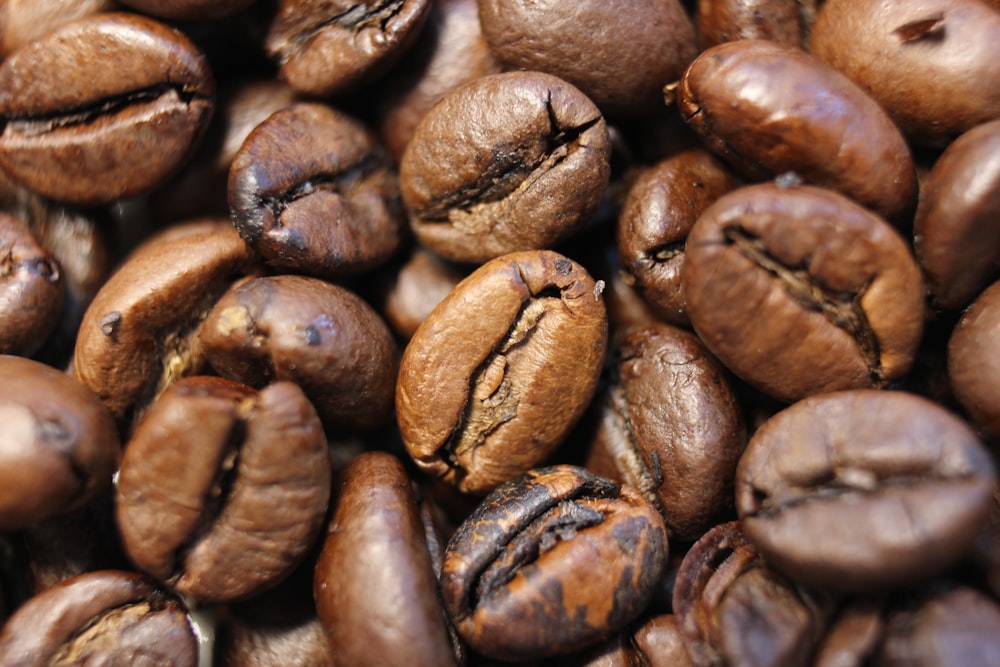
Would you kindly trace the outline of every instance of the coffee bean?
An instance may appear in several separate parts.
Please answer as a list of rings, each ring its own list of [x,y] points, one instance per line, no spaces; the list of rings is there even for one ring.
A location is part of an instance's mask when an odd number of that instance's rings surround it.
[[[595,390],[607,343],[607,319],[599,288],[583,268],[562,255],[549,251],[528,251],[503,256],[485,264],[461,282],[421,325],[405,349],[396,386],[396,414],[405,447],[421,469],[458,487],[462,492],[483,494],[546,460],[583,413]]]
[[[949,379],[955,396],[985,437],[994,442],[1000,434],[1000,409],[996,404],[997,376],[993,371],[997,360],[997,331],[1000,326],[1000,283],[995,283],[981,293],[965,312],[953,331],[948,343],[947,362]]]
[[[785,45],[804,48],[817,10],[817,0],[698,0],[696,7],[696,21],[702,50],[725,42],[746,39],[764,39]]]
[[[126,5],[143,13],[164,19],[178,21],[201,21],[218,19],[231,15],[248,7],[256,0],[122,0],[122,4]]]
[[[388,278],[383,294],[381,310],[387,322],[398,336],[404,339],[410,339],[419,326],[468,273],[456,265],[446,262],[423,247],[417,247],[395,273]]]
[[[75,0],[69,3],[62,0],[7,0],[0,9],[0,62],[24,44],[39,38],[72,21],[103,11],[110,10],[115,3],[111,0]]]
[[[213,108],[214,82],[203,56],[183,34],[151,19],[124,13],[106,13],[78,20],[20,49],[0,64],[0,165],[16,179],[36,191],[54,199],[83,204],[99,204],[144,193],[162,183],[180,167],[202,134]],[[100,59],[90,56],[100,51]]]
[[[503,660],[530,659],[581,649],[623,628],[644,609],[668,557],[666,530],[657,511],[628,486],[620,486],[572,465],[536,469],[495,489],[459,528],[448,543],[440,586],[445,606],[463,638],[477,651]]]

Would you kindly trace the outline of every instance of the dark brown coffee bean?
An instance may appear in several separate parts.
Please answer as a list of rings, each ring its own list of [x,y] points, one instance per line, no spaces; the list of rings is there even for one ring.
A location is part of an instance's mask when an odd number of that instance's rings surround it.
[[[1000,281],[984,290],[965,312],[954,330],[948,343],[947,367],[952,389],[959,402],[985,437],[995,441],[1000,435],[1000,406],[996,403],[1000,390],[1000,376],[997,372],[999,342],[997,334],[1000,329]]]
[[[26,667],[129,664],[138,667],[195,667],[198,663],[198,642],[185,606],[179,599],[141,575],[122,571],[104,570],[81,575],[32,598],[21,607],[0,631],[0,658],[5,666]]]
[[[202,602],[219,602],[244,598],[279,583],[304,558],[320,532],[329,500],[331,474],[327,442],[315,410],[297,385],[279,381],[258,392],[247,386],[219,378],[195,377],[178,380],[149,409],[128,444],[117,481],[116,502],[117,521],[128,556],[140,568],[184,594]]]
[[[111,9],[115,3],[111,0],[7,0],[0,5],[0,61],[28,42],[36,40],[66,24],[86,16]]]
[[[279,74],[294,90],[313,96],[330,96],[350,92],[382,75],[400,59],[415,41],[426,19],[431,4],[430,0],[364,0],[360,2],[345,0],[280,0],[277,13],[270,26],[266,39],[266,52],[280,67]]]
[[[610,145],[606,125],[599,111],[577,88],[552,76],[536,72],[512,72],[483,77],[452,91],[425,115],[415,131],[400,164],[400,186],[413,230],[420,242],[439,255],[455,261],[482,262],[508,252],[549,247],[577,232],[596,209],[610,177]]]
[[[608,115],[632,117],[653,115],[662,109],[662,87],[678,78],[697,53],[694,26],[678,0],[637,0],[609,2],[605,0],[582,0],[572,3],[540,3],[523,0],[480,0],[479,5],[483,33],[497,57],[512,69],[543,71],[564,79],[579,88]]]
[[[0,323],[0,354],[30,356],[41,347],[58,324],[65,296],[63,277],[58,262],[45,248],[41,247],[25,221],[0,212]]]
[[[701,216],[688,237],[683,278],[691,323],[710,350],[733,372],[773,397],[789,402],[816,393],[848,388],[881,387],[903,376],[910,369],[922,332],[924,301],[922,278],[911,251],[900,235],[884,221],[834,191],[805,186],[788,188],[775,183],[743,187],[720,198]]]
[[[404,339],[410,339],[419,326],[469,272],[449,263],[422,247],[416,247],[410,256],[388,280],[382,301],[382,312],[387,322],[397,335]]]
[[[763,180],[791,171],[809,184],[827,187],[841,192],[894,223],[908,223],[916,205],[917,183],[913,160],[906,141],[885,112],[855,84],[840,73],[800,49],[764,40],[742,40],[718,45],[703,52],[686,71],[677,92],[677,101],[684,118],[709,146],[748,179]]]
[[[78,509],[109,488],[120,457],[120,440],[110,413],[92,393],[70,377],[46,365],[20,357],[0,355],[0,441],[3,445],[0,449],[0,530],[14,530],[50,517]]]
[[[967,553],[988,517],[996,476],[990,456],[968,426],[950,412],[922,397],[897,391],[856,390],[810,397],[777,414],[753,435],[736,471],[736,503],[746,534],[773,566],[805,585],[838,591],[869,591],[904,584],[943,570]]]
[[[364,271],[385,262],[398,248],[406,226],[395,175],[381,147],[363,124],[322,104],[300,103],[274,113],[249,134],[232,162],[229,181],[229,201],[232,221],[242,235],[270,265],[280,270],[329,278]]]
[[[182,165],[204,130],[213,108],[214,82],[204,57],[182,33],[146,17],[122,13],[99,14],[72,23],[20,49],[0,65],[0,119],[4,124],[0,142],[0,165],[16,179],[37,192],[57,200],[86,204],[98,204],[147,192],[163,182]]]
[[[706,49],[721,43],[745,39],[764,39],[789,46],[804,47],[817,10],[817,0],[698,0],[696,7],[696,21],[701,49]]]
[[[623,271],[660,318],[675,324],[689,326],[681,276],[687,235],[705,208],[723,194],[739,186],[740,182],[721,162],[704,149],[696,148],[674,154],[640,175],[630,189],[620,214],[617,227],[617,246]]]
[[[483,494],[546,460],[579,419],[595,391],[607,344],[607,318],[599,287],[580,265],[552,251],[529,251],[502,256],[480,267],[456,287],[422,324],[405,349],[396,386],[396,411],[402,439],[419,468],[456,486],[463,492]]]
[[[668,557],[666,530],[657,511],[630,487],[620,486],[574,466],[563,465],[534,470],[495,489],[449,540],[441,580],[444,604],[463,638],[478,652],[506,660],[538,658],[578,650],[620,630],[646,608]]]
[[[661,511],[672,538],[691,542],[732,511],[733,477],[747,438],[742,413],[724,370],[695,336],[664,323],[626,331],[613,352],[611,380],[604,399],[598,435],[586,462],[588,469],[634,487]]]
[[[407,665],[435,667],[456,664],[447,631],[447,621],[437,593],[437,584],[416,499],[405,469],[394,456],[380,452],[370,452],[357,457],[339,474],[338,495],[333,502],[334,512],[316,568],[314,590],[318,614],[334,648],[339,664]]]
[[[868,664],[868,660],[880,642],[885,628],[884,610],[887,602],[882,596],[854,598],[845,603],[831,622],[820,645],[816,651],[813,667],[861,667]]]
[[[280,380],[292,381],[300,386],[315,406],[326,428],[333,432],[341,430],[370,430],[384,423],[391,411],[398,356],[398,349],[387,326],[374,310],[352,292],[315,278],[296,276],[275,276],[259,278],[237,285],[221,298],[208,315],[200,335],[200,344],[213,368],[223,376],[258,387]]]
[[[915,252],[926,277],[928,291],[935,304],[942,308],[961,308],[969,304],[983,287],[996,277],[1000,266],[1000,230],[995,222],[1000,214],[1000,120],[976,127],[955,140],[936,161],[921,189],[920,200],[914,224]]]
[[[122,4],[149,15],[173,21],[202,21],[219,19],[230,15],[249,7],[256,0],[120,0]]]
[[[812,54],[852,79],[877,101],[909,138],[925,143],[941,144],[981,123],[1000,117],[1000,14],[979,0],[892,0],[875,3],[864,0],[826,0],[818,13],[808,46]]]

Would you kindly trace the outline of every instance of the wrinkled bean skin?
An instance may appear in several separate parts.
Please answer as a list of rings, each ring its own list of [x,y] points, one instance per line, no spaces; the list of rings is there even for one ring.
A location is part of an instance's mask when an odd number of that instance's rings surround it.
[[[1000,13],[978,0],[889,0],[877,3],[866,0],[826,0],[820,9],[811,34],[809,48],[812,54],[852,79],[883,107],[905,134],[916,142],[940,145],[979,124],[1000,117]]]
[[[0,212],[0,322],[0,354],[32,355],[42,345],[57,326],[65,297],[63,278],[58,261],[38,242],[25,221]]]
[[[984,436],[994,442],[1000,435],[1000,410],[996,398],[1000,389],[997,372],[998,356],[998,333],[1000,329],[1000,281],[985,289],[964,313],[954,329],[948,342],[947,359],[948,376],[955,396]]]
[[[696,20],[699,36],[699,44],[703,50],[720,43],[742,39],[765,39],[790,46],[804,47],[816,12],[816,0],[698,0],[696,10]]]
[[[711,149],[730,163],[744,177],[755,180],[768,179],[792,171],[807,183],[840,191],[893,223],[909,222],[916,205],[917,181],[911,153],[901,133],[882,109],[848,78],[796,47],[783,46],[766,40],[742,40],[718,45],[702,52],[686,70],[677,92],[677,103],[685,119]]]
[[[600,288],[580,265],[552,251],[528,251],[506,255],[486,263],[461,282],[419,327],[404,351],[396,387],[396,417],[405,446],[420,469],[457,487],[461,492],[483,494],[544,461],[566,437],[594,394],[607,347],[608,324]]]
[[[531,659],[580,649],[614,633],[638,615],[648,602],[668,556],[666,531],[658,513],[631,488],[617,485],[572,465],[536,469],[497,488],[456,531],[446,549],[440,585],[445,607],[463,638],[477,651],[504,660]]]
[[[810,397],[780,412],[753,434],[736,471],[736,505],[747,537],[773,566],[802,584],[824,590],[850,592],[882,590],[938,573],[967,553],[988,518],[997,477],[988,453],[972,430],[963,421],[928,399],[898,391],[856,390]]]

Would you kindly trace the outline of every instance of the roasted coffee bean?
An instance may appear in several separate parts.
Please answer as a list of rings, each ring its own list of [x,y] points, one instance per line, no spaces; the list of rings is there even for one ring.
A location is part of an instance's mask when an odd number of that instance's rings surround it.
[[[202,602],[223,602],[247,597],[278,583],[298,565],[319,535],[330,495],[331,472],[327,442],[315,410],[297,385],[279,381],[259,391],[222,378],[194,377],[178,380],[151,406],[128,443],[116,485],[116,517],[127,554],[136,566],[184,594]]]
[[[0,5],[0,61],[28,42],[38,39],[64,25],[78,19],[110,9],[116,3],[112,0],[7,0]]]
[[[74,370],[76,377],[99,396],[122,426],[130,424],[150,402],[177,378],[202,372],[206,366],[197,338],[197,332],[210,308],[232,282],[254,268],[253,254],[227,220],[200,220],[174,226],[155,235],[134,251],[103,286],[84,315],[75,347]]]
[[[400,165],[400,186],[413,230],[419,241],[436,253],[454,261],[482,262],[509,252],[550,247],[576,233],[595,211],[610,178],[610,145],[606,124],[597,107],[572,85],[548,74],[518,71],[482,77],[451,92],[423,117],[406,149]]]
[[[938,158],[923,184],[914,225],[914,236],[916,255],[926,278],[927,288],[934,304],[942,308],[961,308],[969,304],[984,286],[995,279],[1000,269],[1000,233],[995,222],[1000,212],[1000,120],[978,126],[956,139]]]
[[[176,21],[201,21],[219,19],[230,15],[249,7],[256,0],[120,0],[122,4],[149,15],[160,18]]]
[[[483,33],[495,55],[511,69],[543,71],[564,79],[579,88],[608,115],[629,117],[654,115],[661,109],[663,86],[678,79],[684,68],[697,54],[694,26],[678,0],[637,0],[609,2],[605,0],[581,0],[571,3],[540,3],[523,0],[480,0],[479,7]]]
[[[677,103],[685,119],[713,151],[725,159],[745,178],[763,181],[791,171],[806,183],[836,189],[894,223],[908,224],[916,206],[917,182],[912,156],[905,140],[888,115],[851,80],[800,49],[764,40],[742,40],[721,44],[701,53],[684,74],[677,91]]]
[[[336,653],[338,665],[425,665],[432,667],[456,664],[447,629],[447,618],[437,594],[437,583],[415,495],[405,469],[395,457],[385,452],[369,452],[356,457],[340,472],[337,497],[333,500],[333,515],[315,571],[314,593],[319,617]]]
[[[816,393],[849,388],[882,387],[906,374],[911,367],[923,327],[924,293],[919,269],[903,237],[881,219],[835,192],[810,186],[784,187],[779,183],[743,187],[719,198],[698,220],[688,238],[682,278],[692,324],[707,347],[734,373],[769,395],[788,402]]]
[[[704,149],[696,148],[673,154],[639,176],[629,190],[618,220],[616,241],[622,267],[629,280],[660,318],[675,324],[690,326],[681,278],[687,235],[705,208],[723,194],[742,184],[718,159]]]
[[[381,265],[398,250],[406,225],[395,173],[371,132],[361,123],[322,104],[300,103],[274,113],[251,132],[232,161],[229,183],[230,216],[239,232],[273,268],[327,278],[356,273]]]
[[[396,388],[396,416],[406,448],[421,469],[454,485],[463,492],[483,494],[544,461],[568,434],[594,394],[607,346],[607,318],[599,287],[580,265],[553,251],[528,251],[506,255],[486,263],[459,284],[419,327],[404,351]]]
[[[468,273],[456,265],[449,263],[422,247],[416,247],[408,258],[388,280],[382,301],[382,312],[387,322],[396,334],[404,339],[410,339],[419,326]]]
[[[70,377],[46,365],[20,357],[0,355],[0,463],[0,530],[14,530],[50,517],[78,509],[110,487],[113,474],[118,465],[121,449],[118,433],[108,411],[92,393]]]
[[[742,412],[723,368],[695,336],[665,323],[627,330],[613,352],[611,379],[602,405],[601,423],[586,464],[591,471],[629,485],[660,509],[672,538],[691,542],[732,511],[733,477],[747,439]]]
[[[804,47],[808,42],[808,35],[815,17],[817,6],[816,0],[698,0],[696,7],[696,21],[701,49],[705,49],[726,42],[747,39],[763,39],[795,47]]]
[[[869,591],[896,586],[938,573],[968,553],[988,517],[997,480],[990,456],[970,428],[952,413],[922,397],[898,391],[856,390],[810,397],[778,413],[752,436],[736,472],[736,505],[747,536],[773,566],[802,584],[833,591]]]
[[[358,2],[347,0],[280,0],[277,12],[267,34],[265,46],[268,54],[280,67],[279,74],[294,90],[313,96],[330,96],[350,92],[382,75],[400,59],[415,41],[426,19],[431,4],[430,0],[365,0]]]
[[[985,289],[965,312],[954,330],[948,343],[947,367],[952,389],[955,396],[984,436],[992,441],[1000,437],[1000,407],[997,403],[1000,379],[996,372],[998,341],[997,333],[1000,328],[1000,281]]]
[[[650,667],[691,667],[691,662],[685,647],[676,616],[672,614],[662,614],[651,618],[640,625],[634,632],[632,636],[632,641],[644,661],[639,664]]]
[[[200,343],[213,368],[223,376],[258,387],[280,380],[293,381],[301,387],[314,405],[326,428],[332,432],[374,429],[386,422],[392,407],[394,379],[398,368],[398,349],[386,324],[370,306],[349,290],[314,278],[295,276],[260,277],[238,285],[221,298],[208,315],[200,335]]]
[[[677,576],[673,605],[686,650],[692,664],[698,667],[721,665],[796,667],[807,664],[826,624],[827,604],[798,588],[769,566],[744,535],[738,521],[718,525],[700,538],[685,556]]]
[[[0,660],[4,666],[25,667],[128,664],[138,667],[195,667],[198,663],[198,640],[183,602],[145,577],[125,571],[101,570],[76,577],[30,599],[9,620],[0,633]]]
[[[182,33],[146,17],[122,13],[102,13],[73,22],[18,50],[0,65],[0,167],[30,188],[53,199],[83,204],[98,204],[145,193],[166,181],[188,156],[206,126],[213,108],[214,82],[203,55]]]
[[[668,554],[666,529],[657,511],[630,487],[617,485],[575,466],[563,465],[534,470],[495,489],[460,527],[448,543],[441,579],[441,589],[445,606],[463,638],[480,653],[507,660],[532,659],[580,649],[616,632],[641,614],[666,563]]]
[[[41,347],[58,324],[65,296],[63,279],[59,264],[45,248],[41,247],[25,221],[0,212],[0,322],[0,354],[30,356]]]
[[[820,645],[817,649],[813,665],[817,667],[859,667],[868,664],[867,660],[878,646],[885,628],[885,620],[883,614],[886,602],[883,596],[868,596],[849,599],[841,608],[830,624]]]
[[[881,105],[908,137],[922,143],[941,144],[981,123],[1000,117],[1000,13],[978,0],[891,0],[875,3],[864,0],[825,0],[818,13],[810,39],[810,52],[853,80]]]

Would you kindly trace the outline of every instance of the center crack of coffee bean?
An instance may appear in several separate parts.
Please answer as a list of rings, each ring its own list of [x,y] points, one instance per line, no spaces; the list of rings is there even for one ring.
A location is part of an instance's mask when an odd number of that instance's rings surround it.
[[[115,653],[116,645],[122,635],[129,632],[130,628],[143,622],[146,617],[156,612],[150,603],[144,601],[113,608],[97,616],[66,641],[47,664],[54,667],[87,664],[96,657]]]
[[[405,0],[384,0],[380,2],[365,2],[354,4],[342,12],[310,22],[311,16],[301,16],[288,31],[290,36],[284,40],[275,50],[279,63],[283,64],[306,48],[311,41],[326,28],[335,27],[347,32],[357,33],[366,28],[377,27],[380,31],[385,32],[390,21],[401,12],[405,4]]]
[[[656,491],[664,482],[659,462],[659,455],[655,450],[651,453],[652,467],[648,465],[636,444],[631,422],[629,406],[625,390],[619,386],[618,378],[613,378],[613,388],[609,392],[609,399],[614,414],[621,422],[621,430],[614,429],[607,441],[608,448],[613,458],[618,461],[626,478],[626,483],[632,486],[642,494],[644,498],[659,509],[660,503]]]
[[[769,253],[763,240],[739,227],[728,227],[723,231],[727,242],[736,246],[742,254],[783,283],[788,294],[807,310],[820,312],[833,325],[845,331],[855,340],[868,368],[872,384],[880,387],[884,381],[878,340],[860,303],[867,289],[867,284],[855,292],[833,290],[827,287],[805,267],[790,267]]]

